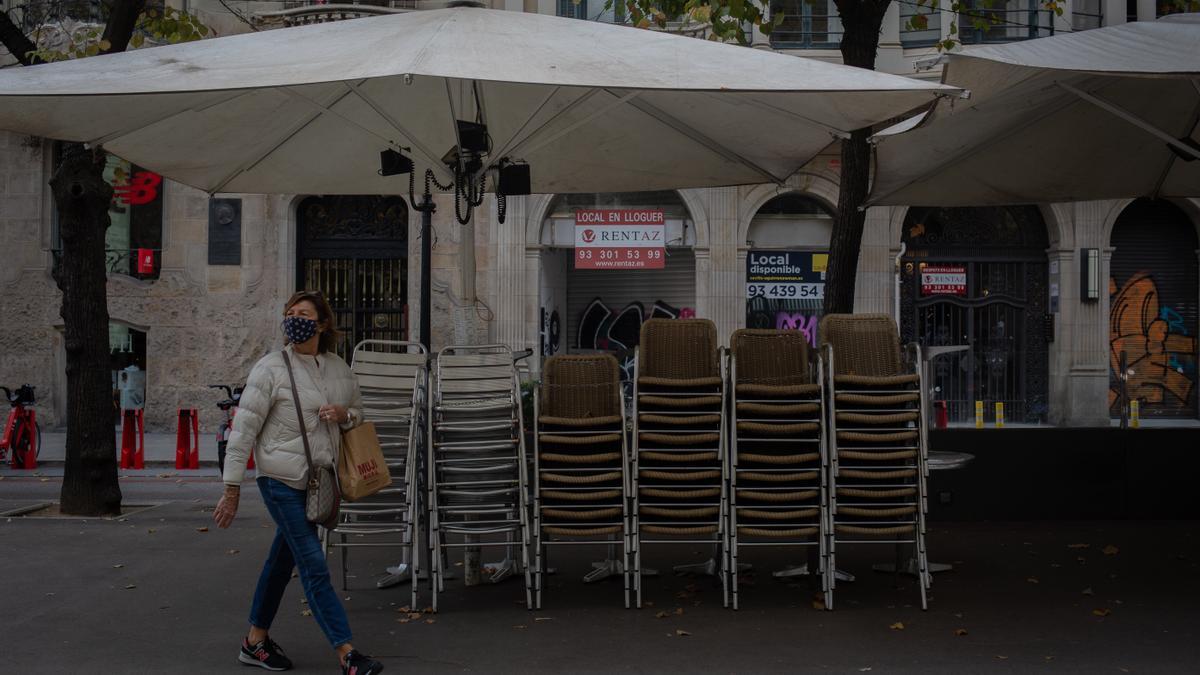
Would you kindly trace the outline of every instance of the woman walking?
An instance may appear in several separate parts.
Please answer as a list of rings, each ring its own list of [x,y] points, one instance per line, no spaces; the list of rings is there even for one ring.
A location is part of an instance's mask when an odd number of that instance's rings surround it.
[[[286,302],[282,327],[287,343],[283,351],[268,354],[253,367],[244,390],[228,444],[223,476],[224,492],[214,511],[214,520],[221,529],[230,526],[237,512],[241,484],[252,447],[257,468],[257,486],[277,529],[255,591],[249,617],[250,625],[237,660],[273,671],[289,670],[293,664],[268,634],[293,568],[297,568],[310,611],[335,651],[345,675],[373,675],[383,670],[383,664],[354,649],[346,613],[334,590],[316,527],[305,517],[305,492],[309,471],[304,434],[315,466],[334,466],[343,430],[352,428],[361,422],[361,397],[355,377],[346,363],[333,352],[338,336],[332,310],[320,291],[299,291]],[[292,389],[293,376],[302,409],[296,410]]]

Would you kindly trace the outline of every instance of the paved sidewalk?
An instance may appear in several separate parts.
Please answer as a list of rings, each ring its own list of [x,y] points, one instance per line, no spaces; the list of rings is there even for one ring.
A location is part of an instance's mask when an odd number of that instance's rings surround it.
[[[385,549],[350,552],[351,589],[344,594],[358,645],[385,660],[390,673],[620,672],[727,673],[792,672],[989,672],[1191,673],[1200,659],[1200,532],[1196,522],[1112,521],[938,524],[928,533],[933,560],[954,562],[957,570],[936,576],[928,612],[920,611],[912,579],[868,571],[870,563],[891,557],[886,547],[857,547],[840,559],[841,566],[859,575],[858,582],[839,586],[836,612],[818,611],[807,584],[774,580],[768,573],[794,557],[761,549],[746,555],[758,570],[743,587],[741,611],[723,609],[718,587],[708,578],[666,576],[645,580],[647,608],[623,610],[619,581],[584,585],[578,580],[596,554],[582,549],[555,549],[557,575],[548,578],[543,611],[525,611],[520,581],[465,589],[458,580],[448,582],[440,613],[402,624],[408,589],[376,590],[373,581],[393,556]],[[5,650],[2,669],[13,672],[132,673],[248,673],[234,661],[253,587],[273,533],[260,499],[249,489],[234,528],[222,531],[212,527],[209,510],[221,488],[214,475],[127,475],[122,481],[126,504],[158,504],[119,520],[0,518],[0,554],[6,574],[0,632],[28,640]],[[303,673],[336,673],[328,648],[304,605],[298,581],[290,586],[273,632]],[[58,481],[0,471],[0,511],[55,498]],[[647,552],[647,564],[662,569],[708,557],[701,547],[682,545]],[[341,576],[337,560],[331,565],[335,580]]]
[[[157,467],[174,467],[176,452],[176,435],[172,433],[146,433],[144,439],[144,461],[146,466]],[[46,465],[50,466],[61,465],[65,458],[66,432],[48,432],[44,431],[42,435],[42,446],[38,455],[39,465]],[[200,436],[199,457],[201,466],[217,466],[217,451],[213,434],[203,432]],[[117,430],[116,435],[118,454],[120,450],[120,434]]]

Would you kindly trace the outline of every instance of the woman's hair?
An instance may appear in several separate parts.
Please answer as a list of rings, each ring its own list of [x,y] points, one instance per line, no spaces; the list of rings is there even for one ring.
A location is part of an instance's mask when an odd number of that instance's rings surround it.
[[[324,326],[324,331],[319,334],[318,351],[320,353],[335,351],[341,333],[337,330],[336,319],[332,309],[325,297],[320,291],[310,290],[301,290],[293,294],[286,303],[283,311],[284,315],[295,305],[303,301],[307,301],[313,304],[317,311],[317,323]]]

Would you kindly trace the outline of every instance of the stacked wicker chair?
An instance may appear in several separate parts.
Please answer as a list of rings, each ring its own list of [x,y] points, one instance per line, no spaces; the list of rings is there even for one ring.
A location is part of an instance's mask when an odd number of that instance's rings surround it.
[[[448,548],[503,547],[508,551],[519,548],[526,584],[526,605],[532,607],[527,482],[528,462],[525,449],[520,394],[511,348],[503,345],[449,346],[438,352],[436,385],[429,404],[430,457],[428,462],[433,609],[438,609],[438,593],[444,589]]]
[[[818,554],[811,557],[824,561],[828,498],[826,484],[828,460],[823,436],[824,411],[820,370],[814,378],[806,335],[797,331],[743,329],[735,332],[731,340],[732,441],[729,454],[730,524],[728,530],[728,565],[733,608],[738,609],[738,558],[741,547],[781,546],[803,548]]]
[[[534,406],[537,428],[535,439],[534,526],[535,546],[535,605],[540,608],[548,545],[619,545],[621,552],[620,563],[624,579],[625,607],[630,603],[628,500],[628,457],[619,365],[611,355],[553,356],[545,362],[541,387],[535,394]]]
[[[926,415],[919,346],[911,344],[903,359],[895,323],[888,315],[826,315],[820,328],[829,393],[830,475],[830,526],[826,570],[826,607],[832,610],[836,557],[842,545],[871,543],[894,544],[898,553],[904,546],[914,551],[913,567],[918,579],[922,608],[927,608],[926,593],[930,583],[925,544],[926,480]]]
[[[341,553],[343,590],[347,587],[347,554],[349,548],[362,546],[395,548],[405,572],[415,579],[419,571],[420,553],[420,460],[426,431],[424,421],[427,391],[427,353],[420,344],[396,341],[370,340],[361,342],[355,347],[352,358],[352,369],[358,380],[363,400],[363,419],[374,423],[392,479],[391,485],[368,498],[341,506],[339,525],[325,536],[326,555],[332,547]],[[417,584],[413,582],[411,604],[417,605]]]
[[[643,323],[636,363],[634,399],[633,510],[633,560],[637,605],[641,607],[641,554],[644,546],[659,544],[723,542],[727,506],[724,475],[725,459],[725,393],[721,353],[714,324],[704,319],[672,320],[652,319]],[[727,578],[721,573],[727,600]],[[724,554],[716,557],[723,563]]]

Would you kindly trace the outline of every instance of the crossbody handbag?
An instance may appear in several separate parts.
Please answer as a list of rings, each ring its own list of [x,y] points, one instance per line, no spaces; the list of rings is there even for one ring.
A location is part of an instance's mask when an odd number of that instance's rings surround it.
[[[309,470],[305,504],[305,514],[308,521],[330,529],[336,527],[338,521],[340,497],[337,478],[332,467],[315,466],[313,460],[301,403],[290,358],[287,352],[283,350],[282,355],[287,367],[294,404]]]

